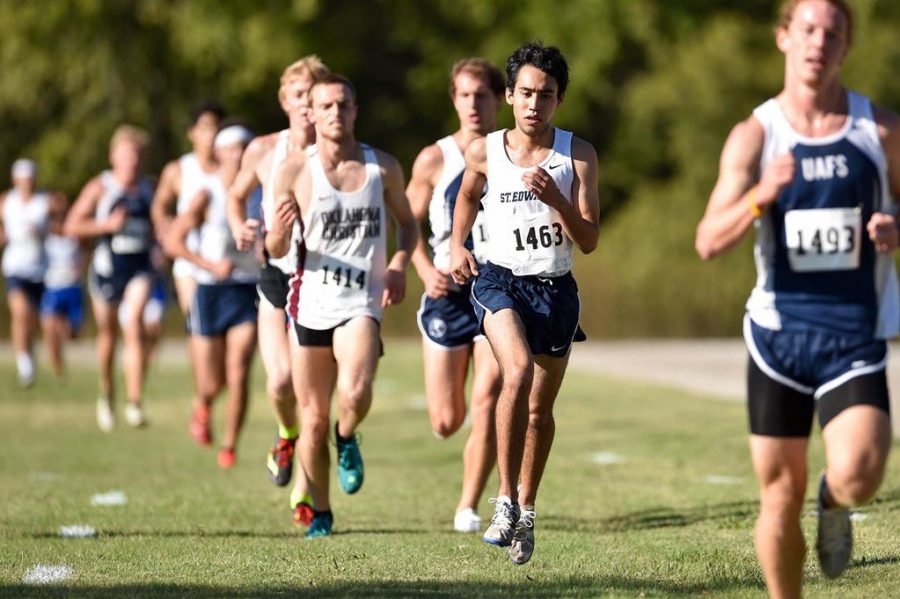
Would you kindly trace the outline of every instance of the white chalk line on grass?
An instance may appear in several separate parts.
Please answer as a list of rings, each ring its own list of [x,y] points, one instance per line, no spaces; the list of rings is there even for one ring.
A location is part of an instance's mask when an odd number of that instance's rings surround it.
[[[96,494],[91,497],[91,505],[96,506],[115,506],[127,504],[127,498],[124,492],[119,490]]]
[[[598,452],[591,454],[590,459],[594,464],[603,465],[611,465],[624,463],[627,461],[625,457],[619,454],[608,452]]]
[[[66,581],[72,576],[73,570],[70,566],[64,565],[53,565],[37,564],[29,569],[25,574],[23,578],[24,583],[37,585],[44,584],[53,584]]]
[[[62,538],[91,538],[97,535],[96,529],[88,525],[77,524],[75,525],[69,525],[61,526],[59,533]]]
[[[860,522],[864,520],[868,517],[867,514],[860,512],[851,512],[849,517],[851,521],[856,522]]]
[[[707,475],[704,480],[709,484],[724,485],[736,485],[742,483],[743,479],[739,477],[730,476],[726,475]]]

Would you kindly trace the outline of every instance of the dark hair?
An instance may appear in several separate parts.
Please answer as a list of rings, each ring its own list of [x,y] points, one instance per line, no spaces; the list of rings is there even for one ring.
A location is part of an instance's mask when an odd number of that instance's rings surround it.
[[[226,113],[223,107],[218,103],[214,101],[206,100],[194,106],[190,114],[190,126],[192,127],[197,124],[202,115],[207,114],[211,114],[215,116],[217,120],[221,122],[225,118]]]
[[[545,46],[539,41],[532,41],[524,44],[514,51],[507,61],[507,89],[512,92],[514,90],[520,69],[525,65],[530,65],[540,70],[546,74],[554,78],[558,86],[557,97],[562,98],[567,88],[569,77],[568,65],[560,50],[554,46]]]
[[[505,84],[504,77],[500,70],[485,59],[478,57],[459,59],[452,67],[450,73],[450,78],[449,91],[451,98],[455,95],[455,79],[459,74],[464,72],[482,79],[487,82],[490,89],[497,97],[502,96],[505,88]]]
[[[313,83],[309,90],[311,96],[313,89],[321,85],[338,84],[344,85],[350,92],[354,104],[357,104],[357,95],[356,88],[348,77],[332,72],[328,72],[330,73],[324,74]]]

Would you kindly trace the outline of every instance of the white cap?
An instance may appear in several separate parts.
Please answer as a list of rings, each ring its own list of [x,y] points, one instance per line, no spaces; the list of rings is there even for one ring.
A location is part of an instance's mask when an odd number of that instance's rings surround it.
[[[240,125],[233,125],[223,129],[217,133],[214,143],[214,148],[221,148],[238,143],[246,144],[250,142],[254,137],[253,133],[245,127]]]
[[[11,175],[13,179],[20,179],[27,178],[34,179],[37,173],[37,165],[33,160],[22,158],[14,162],[11,169]]]

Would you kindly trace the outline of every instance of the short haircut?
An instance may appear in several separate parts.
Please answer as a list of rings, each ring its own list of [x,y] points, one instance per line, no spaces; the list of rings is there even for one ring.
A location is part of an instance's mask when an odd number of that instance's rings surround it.
[[[843,14],[846,24],[846,39],[848,46],[852,41],[852,37],[854,20],[852,10],[846,0],[823,0]],[[795,11],[799,5],[809,0],[784,0],[779,11],[779,17],[776,29],[787,29],[791,22]]]
[[[357,102],[357,94],[356,89],[350,79],[345,76],[335,73],[329,72],[329,73],[315,80],[310,90],[310,94],[314,88],[321,85],[338,84],[344,85],[349,90],[354,103],[355,105]]]
[[[149,139],[149,135],[144,129],[128,124],[121,124],[114,132],[110,141],[110,150],[122,143],[133,143],[139,146],[143,149],[148,145]]]
[[[279,101],[284,101],[285,88],[289,83],[297,79],[304,78],[310,79],[312,82],[316,82],[322,77],[331,73],[328,68],[317,55],[311,54],[300,59],[285,68],[281,76],[278,95]]]
[[[569,80],[569,70],[568,65],[561,51],[556,46],[544,46],[541,41],[532,41],[524,44],[514,51],[507,61],[507,89],[512,92],[515,88],[520,69],[525,65],[530,65],[540,70],[555,79],[558,87],[557,97],[562,98],[567,88]]]
[[[216,117],[216,120],[220,122],[225,118],[226,112],[220,104],[214,101],[206,100],[199,103],[192,108],[190,115],[190,125],[191,127],[195,126],[204,114],[211,114]]]
[[[493,93],[497,96],[502,96],[504,92],[506,84],[505,79],[500,70],[484,58],[476,57],[471,57],[458,60],[453,65],[450,72],[450,76],[449,91],[451,98],[455,95],[455,79],[461,73],[467,73],[473,76],[484,79]]]

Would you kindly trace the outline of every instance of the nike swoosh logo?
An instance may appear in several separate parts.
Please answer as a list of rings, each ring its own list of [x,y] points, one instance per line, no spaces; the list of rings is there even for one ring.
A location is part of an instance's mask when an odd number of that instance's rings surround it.
[[[556,347],[551,347],[551,352],[556,352],[566,348],[568,346],[566,345],[562,346]]]
[[[550,165],[548,168],[551,170],[561,166],[563,165],[560,163],[556,163],[558,164]]]

